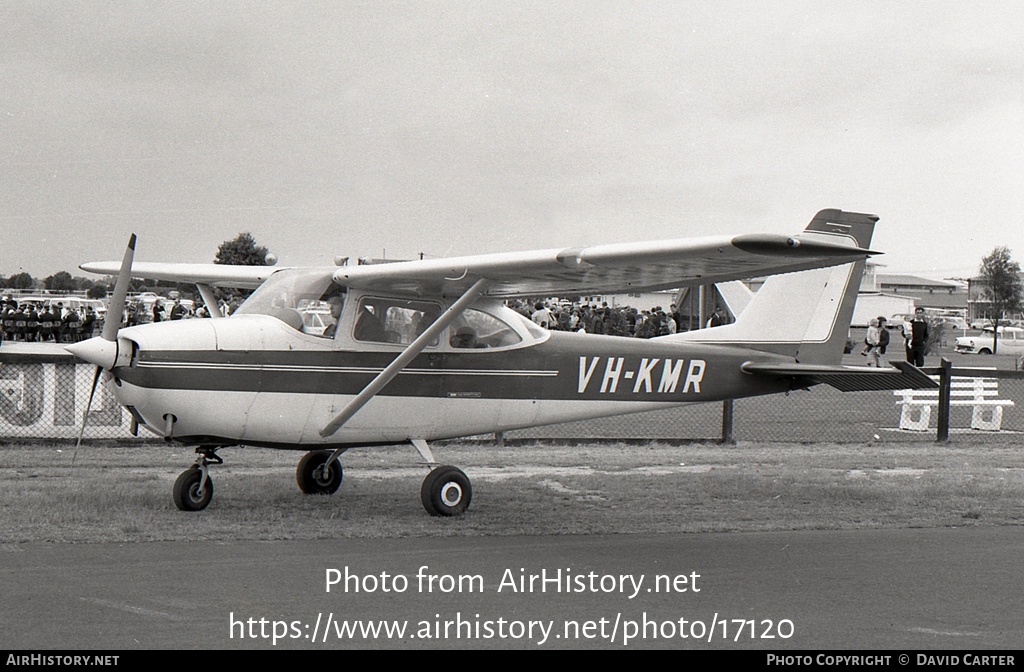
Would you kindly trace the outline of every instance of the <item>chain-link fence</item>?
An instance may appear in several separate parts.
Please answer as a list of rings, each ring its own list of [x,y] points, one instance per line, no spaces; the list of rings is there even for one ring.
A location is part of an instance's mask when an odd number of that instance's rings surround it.
[[[909,396],[899,391],[840,392],[823,384],[807,390],[733,401],[732,439],[741,441],[830,442],[904,441],[911,440],[935,441],[937,421],[937,396],[916,392]],[[30,439],[76,440],[95,369],[54,347],[46,352],[17,352],[6,345],[0,355],[0,439]],[[717,402],[505,432],[505,440],[643,440],[704,441],[721,439],[723,431],[723,403]],[[987,378],[982,397],[970,392],[973,377],[961,382],[967,389],[953,399],[950,411],[950,437],[1024,442],[1024,378]],[[131,418],[103,385],[99,385],[92,402],[85,439],[136,440],[131,433]],[[138,440],[153,440],[152,434],[141,432]]]
[[[937,405],[927,403],[916,394],[910,396],[916,403],[904,404],[905,395],[893,391],[841,392],[824,384],[806,390],[733,401],[732,438],[738,441],[821,442],[936,441]],[[720,440],[723,432],[723,404],[718,402],[506,432],[505,439],[543,439],[562,440],[601,439]],[[977,407],[980,418],[990,429],[974,429],[977,420],[975,406],[966,399],[955,400],[950,409],[950,438],[964,437],[997,441],[1024,441],[1024,380],[998,380],[996,397],[986,397],[986,402],[1001,401],[1000,412],[993,403]],[[998,425],[993,424],[996,413],[1001,415]],[[901,429],[908,424],[917,428]]]
[[[82,415],[87,403],[95,368],[61,351],[59,346],[37,348],[37,352],[13,351],[6,345],[8,352],[0,353],[0,439],[23,438],[68,440],[77,439],[81,427]],[[133,439],[130,429],[131,415],[119,406],[113,396],[103,385],[98,385],[91,407],[84,437],[92,439]]]
[[[935,441],[938,421],[938,391],[894,391],[842,392],[825,385],[818,385],[808,390],[735,400],[732,411],[731,439],[742,441],[818,442],[865,442],[921,440]],[[558,440],[607,439],[714,440],[723,438],[723,404],[718,402],[506,432],[505,439],[549,439]],[[1024,379],[1016,372],[991,371],[983,377],[954,375],[949,424],[950,438],[964,437],[1005,442],[1024,441]]]

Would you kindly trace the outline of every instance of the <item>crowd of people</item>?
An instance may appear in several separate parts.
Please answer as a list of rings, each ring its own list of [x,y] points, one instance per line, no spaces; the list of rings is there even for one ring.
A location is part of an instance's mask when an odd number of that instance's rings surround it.
[[[640,310],[630,307],[610,307],[605,303],[597,305],[551,301],[538,301],[532,304],[522,299],[509,303],[510,307],[545,329],[641,338],[650,338],[672,334],[688,330],[688,320],[673,303],[666,312],[660,305],[648,310]],[[723,310],[717,310],[707,321],[706,326],[718,326],[727,323],[728,318]]]
[[[930,348],[930,326],[924,308],[916,307],[913,320],[902,322],[900,327],[904,340],[906,355],[906,361],[918,367],[924,366],[925,356]],[[880,367],[880,356],[885,354],[890,338],[888,331],[886,318],[880,316],[870,320],[868,329],[865,336],[865,348],[861,354],[869,358],[868,366]]]
[[[9,297],[4,297],[0,303],[0,323],[2,327],[4,340],[28,342],[49,342],[72,343],[92,337],[97,321],[97,315],[91,306],[87,306],[80,312],[58,300],[45,302],[19,302]]]
[[[544,329],[641,338],[652,338],[687,330],[688,320],[672,304],[667,311],[659,306],[649,310],[640,310],[630,307],[609,307],[606,302],[599,305],[551,300],[532,302],[525,300],[510,301],[509,306]],[[44,302],[28,301],[19,302],[11,297],[0,299],[0,323],[3,339],[10,341],[72,343],[91,338],[99,328],[101,321],[91,306],[84,307],[80,312],[56,299]],[[138,299],[129,299],[122,320],[122,327],[170,320],[209,317],[206,308],[201,306],[193,312],[190,306],[177,300],[171,306],[157,300],[150,306]],[[724,311],[719,310],[712,315],[705,326],[717,326],[728,321]],[[222,301],[221,314],[230,315],[238,305]]]
[[[125,314],[121,323],[125,326],[133,326],[163,321],[187,319],[193,317],[206,317],[205,308],[201,308],[197,311],[193,312],[189,305],[183,304],[180,300],[176,300],[169,306],[163,305],[161,301],[153,301],[151,308],[146,302],[136,299],[131,299],[126,302]]]
[[[91,305],[77,309],[68,302],[55,298],[47,301],[29,300],[18,300],[6,295],[0,301],[0,339],[7,341],[72,343],[88,339],[98,334],[102,320]],[[144,302],[137,299],[127,301],[120,326],[131,326],[169,320],[176,320],[208,316],[205,306],[193,311],[187,302],[175,301],[166,305],[158,301],[149,306]],[[222,314],[230,314],[235,306],[226,302],[221,306]]]

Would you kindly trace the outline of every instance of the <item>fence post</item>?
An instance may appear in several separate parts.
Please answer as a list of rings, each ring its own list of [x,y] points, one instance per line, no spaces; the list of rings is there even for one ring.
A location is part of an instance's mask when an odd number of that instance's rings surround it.
[[[940,386],[938,402],[937,436],[936,438],[937,442],[944,442],[948,440],[950,412],[951,372],[951,362],[944,358],[940,358]]]
[[[733,435],[733,418],[734,412],[732,399],[723,400],[722,425],[722,435],[721,444],[734,444]]]

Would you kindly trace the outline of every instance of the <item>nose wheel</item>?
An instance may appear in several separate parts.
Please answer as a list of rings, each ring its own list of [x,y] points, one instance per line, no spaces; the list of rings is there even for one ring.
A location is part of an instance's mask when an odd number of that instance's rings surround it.
[[[343,478],[343,472],[340,462],[336,459],[331,461],[332,452],[325,450],[316,450],[308,453],[300,460],[296,472],[296,480],[301,491],[306,494],[332,494],[338,490]]]
[[[176,507],[183,511],[199,511],[205,509],[213,498],[213,484],[208,472],[208,465],[213,464],[222,464],[224,460],[215,454],[218,447],[201,446],[196,449],[199,456],[191,467],[180,474],[174,484],[172,491],[172,498]]]

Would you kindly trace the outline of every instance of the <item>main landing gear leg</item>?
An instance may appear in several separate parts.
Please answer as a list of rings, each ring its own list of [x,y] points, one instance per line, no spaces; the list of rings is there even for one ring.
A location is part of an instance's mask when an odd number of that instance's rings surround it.
[[[209,476],[208,465],[213,464],[223,464],[223,460],[215,454],[219,446],[198,446],[195,451],[199,454],[192,466],[180,474],[174,484],[172,491],[172,497],[177,509],[184,511],[199,511],[205,509],[213,498],[213,483]]]
[[[448,465],[438,466],[426,441],[422,439],[412,439],[411,442],[431,469],[421,485],[421,500],[425,510],[432,516],[452,516],[461,515],[469,506],[473,494],[470,481],[464,472],[454,466]]]

